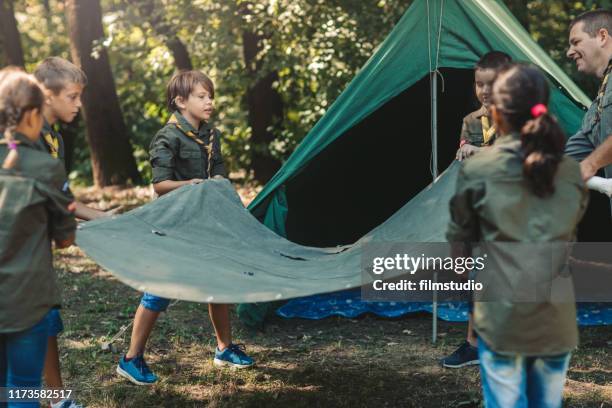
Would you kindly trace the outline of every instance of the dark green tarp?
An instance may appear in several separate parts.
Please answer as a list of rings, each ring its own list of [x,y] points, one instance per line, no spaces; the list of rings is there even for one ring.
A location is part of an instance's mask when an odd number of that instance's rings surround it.
[[[210,180],[199,185],[185,186],[126,214],[109,219],[102,219],[86,223],[77,231],[77,243],[90,257],[127,284],[137,289],[168,298],[202,302],[227,303],[281,300],[361,286],[361,247],[363,242],[439,242],[443,240],[443,231],[448,218],[438,216],[438,207],[450,199],[445,194],[453,190],[457,165],[440,182],[425,190],[385,223],[369,233],[353,245],[333,248],[313,248],[295,244],[272,232],[251,215],[243,206],[240,199],[228,181]],[[414,220],[415,213],[424,215]],[[404,225],[413,225],[410,230]]]

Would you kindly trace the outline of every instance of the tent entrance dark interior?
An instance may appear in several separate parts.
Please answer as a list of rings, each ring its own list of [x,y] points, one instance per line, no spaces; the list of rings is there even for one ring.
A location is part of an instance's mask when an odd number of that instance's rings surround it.
[[[332,143],[287,184],[286,191],[289,209],[286,225],[288,239],[301,244],[313,246],[331,246],[352,243],[383,222],[431,182],[431,139],[430,78],[426,76],[377,110]],[[443,172],[454,158],[458,146],[462,117],[479,107],[473,89],[473,70],[442,69],[443,80],[438,79],[438,169]],[[580,226],[580,241],[612,241],[612,234],[607,198],[600,194],[592,194],[591,204],[586,218]]]

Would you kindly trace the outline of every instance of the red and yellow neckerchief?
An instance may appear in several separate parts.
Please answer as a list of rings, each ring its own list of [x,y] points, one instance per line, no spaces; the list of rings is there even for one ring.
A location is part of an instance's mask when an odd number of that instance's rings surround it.
[[[210,132],[209,143],[207,144],[203,141],[197,137],[197,136],[192,130],[188,130],[181,126],[175,114],[173,113],[166,124],[172,124],[184,134],[192,139],[202,147],[206,152],[208,161],[207,166],[208,177],[211,177],[212,163],[213,144],[214,138],[214,132],[212,131]]]
[[[51,133],[46,133],[43,137],[43,138],[47,145],[49,149],[51,156],[55,158],[59,158],[59,139]]]
[[[487,115],[483,115],[481,118],[482,129],[483,137],[483,145],[488,145],[493,136],[494,136],[496,132],[496,128],[495,124],[491,125],[489,119]]]

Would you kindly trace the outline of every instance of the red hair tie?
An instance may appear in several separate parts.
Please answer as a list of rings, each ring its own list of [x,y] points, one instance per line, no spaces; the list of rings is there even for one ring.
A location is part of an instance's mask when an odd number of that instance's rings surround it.
[[[531,114],[533,118],[536,118],[548,112],[546,105],[545,105],[541,103],[534,105],[531,109]]]
[[[9,141],[8,144],[8,149],[11,150],[17,150],[17,148],[18,144],[14,141]]]

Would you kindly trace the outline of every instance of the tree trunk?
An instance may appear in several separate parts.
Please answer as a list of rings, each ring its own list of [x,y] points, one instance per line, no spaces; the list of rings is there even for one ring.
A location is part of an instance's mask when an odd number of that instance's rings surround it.
[[[17,22],[14,15],[13,3],[12,0],[0,0],[0,32],[2,47],[4,51],[7,64],[24,67],[24,58],[19,31],[18,32]]]
[[[136,2],[132,2],[137,8],[141,18],[145,21],[148,21],[156,35],[162,37],[165,44],[172,54],[174,59],[176,68],[180,71],[185,70],[192,70],[193,68],[189,53],[185,45],[178,36],[176,30],[166,18],[164,10],[164,4],[160,2],[156,2],[149,0],[143,0]]]
[[[99,0],[66,0],[67,10],[70,33],[71,52],[74,62],[83,69],[88,78],[88,84],[84,91],[83,98],[87,135],[90,148],[93,173],[95,184],[100,187],[111,185],[124,184],[129,181],[136,183],[141,181],[121,111],[107,52],[103,47],[96,47],[95,53],[92,53],[93,43],[103,38],[102,13]]]
[[[167,39],[166,44],[169,49],[173,55],[176,67],[179,70],[192,70],[193,68],[189,54],[187,49],[183,42],[176,36]]]
[[[261,78],[252,86],[247,91],[246,97],[248,109],[248,123],[251,128],[251,165],[254,172],[254,178],[261,183],[267,183],[280,167],[281,163],[270,154],[269,144],[274,140],[274,136],[268,129],[280,120],[283,114],[283,106],[281,97],[273,87],[273,83],[279,78],[277,72],[271,72]],[[250,32],[243,32],[243,49],[245,64],[252,78],[257,77],[260,66],[255,60],[260,48],[260,36]]]

